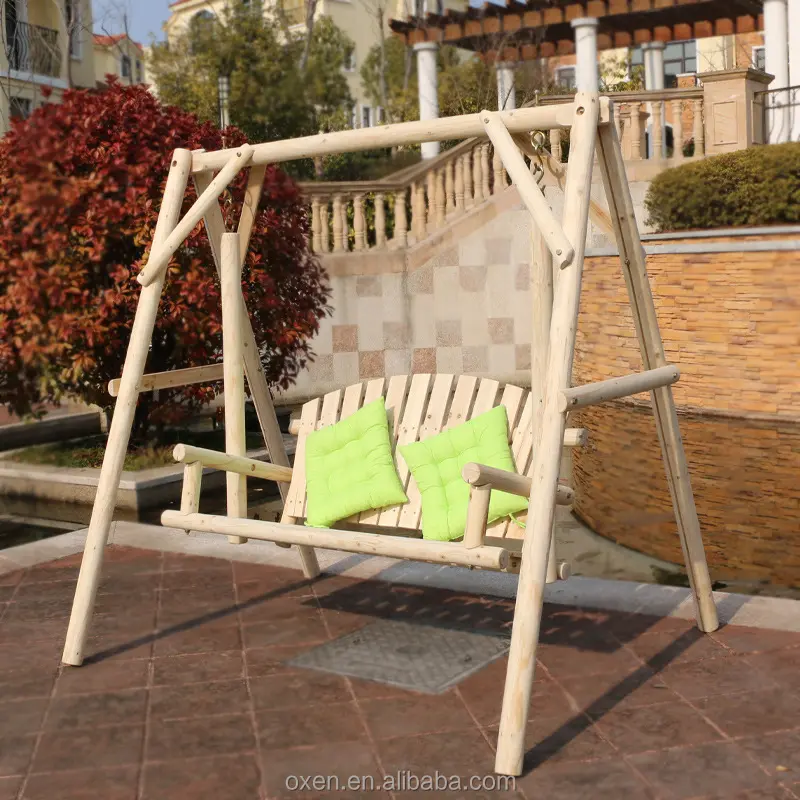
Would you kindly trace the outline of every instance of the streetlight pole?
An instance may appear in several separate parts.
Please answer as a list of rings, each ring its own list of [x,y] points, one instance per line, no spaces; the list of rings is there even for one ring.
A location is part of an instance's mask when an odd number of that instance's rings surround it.
[[[221,130],[225,130],[230,124],[229,109],[230,87],[230,77],[226,74],[220,74],[218,78],[219,121],[219,126]]]

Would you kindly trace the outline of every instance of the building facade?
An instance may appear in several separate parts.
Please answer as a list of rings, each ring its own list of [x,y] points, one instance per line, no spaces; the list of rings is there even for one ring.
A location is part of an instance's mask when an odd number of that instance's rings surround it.
[[[0,136],[7,131],[13,119],[27,117],[35,108],[46,102],[59,102],[64,90],[73,87],[91,87],[95,85],[94,51],[92,32],[92,12],[90,0],[0,0],[0,13],[3,36],[0,51]],[[47,98],[42,91],[51,90]]]
[[[95,35],[93,37],[95,76],[96,82],[100,85],[107,83],[107,75],[115,75],[122,84],[130,85],[146,83],[145,60],[144,48],[125,34],[111,35]]]

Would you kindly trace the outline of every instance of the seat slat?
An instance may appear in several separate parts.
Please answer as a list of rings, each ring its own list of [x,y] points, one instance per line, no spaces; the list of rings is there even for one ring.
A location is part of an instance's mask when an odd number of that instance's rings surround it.
[[[526,474],[526,470],[530,461],[531,441],[532,395],[530,391],[524,391],[525,402],[518,420],[512,430],[511,439],[511,447],[516,469],[519,474]],[[523,529],[508,519],[502,519],[491,525],[486,531],[491,531],[491,535],[500,538],[508,536],[514,538],[512,534],[518,531],[524,533]]]
[[[485,378],[481,380],[477,395],[470,417],[471,420],[492,409],[496,404],[499,387],[499,382],[495,380]]]
[[[343,394],[342,390],[336,390],[323,396],[322,403],[322,408],[315,426],[315,431],[333,424],[339,421],[339,415]],[[304,490],[302,510],[301,516],[305,518],[307,503],[307,498]]]
[[[525,394],[524,390],[514,385],[507,384],[503,391],[500,403],[506,407],[507,413],[509,436],[509,441],[511,442],[514,430],[515,430]]]
[[[283,517],[301,518],[304,514],[306,491],[305,460],[306,437],[315,430],[319,415],[321,400],[317,398],[306,403],[302,407],[299,428],[298,439],[295,452],[292,481],[286,498]]]
[[[451,406],[447,416],[447,421],[445,425],[445,430],[464,423],[468,420],[478,384],[478,380],[475,376],[461,375],[458,379]]]
[[[363,404],[366,405],[379,399],[383,394],[385,379],[383,378],[377,378],[369,381],[366,385],[364,396]]]
[[[339,417],[339,421],[346,419],[361,408],[361,402],[365,387],[363,383],[357,383],[346,388],[344,394],[342,405],[341,413]]]
[[[403,413],[396,445],[408,444],[417,441],[419,430],[425,413],[432,376],[428,374],[416,374],[412,378],[405,409]],[[379,518],[379,525],[387,527],[397,527],[402,506],[394,506],[382,511]],[[401,457],[397,457],[396,461],[401,482],[405,488],[408,484],[410,474],[407,465]]]
[[[436,435],[441,432],[449,402],[453,392],[454,375],[438,374],[435,378],[424,420],[417,438],[422,441]],[[406,492],[410,502],[403,506],[399,516],[398,527],[415,529],[419,527],[421,515],[421,495],[414,479],[410,476]]]
[[[385,401],[390,428],[390,436],[392,443],[392,452],[397,467],[396,445],[400,429],[400,423],[407,399],[407,388],[409,380],[409,375],[391,376],[386,390]],[[372,526],[378,525],[382,509],[362,513],[359,518],[359,523]]]

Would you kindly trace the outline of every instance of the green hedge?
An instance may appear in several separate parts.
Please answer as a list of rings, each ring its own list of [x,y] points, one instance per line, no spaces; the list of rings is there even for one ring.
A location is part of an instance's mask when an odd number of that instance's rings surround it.
[[[648,221],[658,232],[800,222],[800,141],[778,145],[760,146],[727,154],[714,156],[666,170],[652,181],[645,199]]]

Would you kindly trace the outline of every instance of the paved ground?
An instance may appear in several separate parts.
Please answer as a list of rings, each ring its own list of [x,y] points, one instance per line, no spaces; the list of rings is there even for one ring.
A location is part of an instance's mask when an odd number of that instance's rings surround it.
[[[81,669],[59,668],[59,657],[78,561],[77,556],[0,576],[0,798],[229,800],[288,797],[504,797],[537,799],[742,798],[800,798],[800,634],[731,626],[704,637],[683,620],[548,606],[529,731],[526,773],[511,791],[412,792],[291,790],[294,776],[370,776],[378,788],[386,776],[434,776],[491,777],[505,663],[500,660],[443,695],[433,696],[286,667],[284,659],[383,617],[500,632],[510,629],[511,602],[430,589],[332,577],[305,584],[297,572],[277,567],[115,547],[110,548],[90,641],[91,659]]]

